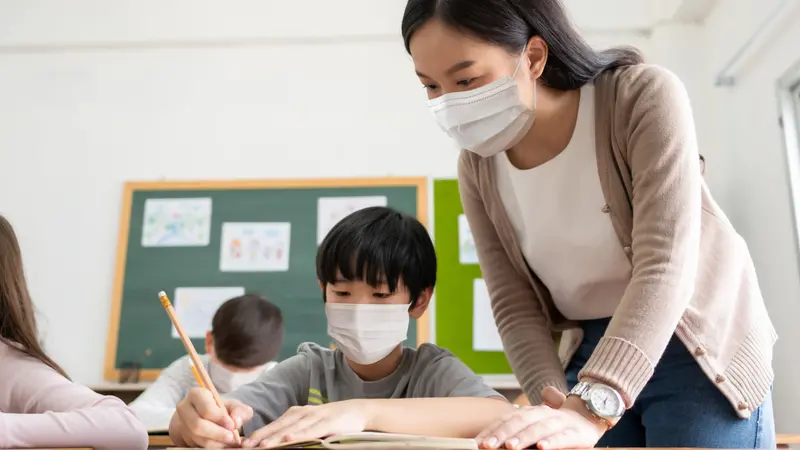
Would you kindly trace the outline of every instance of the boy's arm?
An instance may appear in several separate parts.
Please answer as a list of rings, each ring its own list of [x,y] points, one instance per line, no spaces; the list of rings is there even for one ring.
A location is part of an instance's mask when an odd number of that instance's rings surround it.
[[[253,409],[253,418],[243,425],[243,431],[246,436],[277,419],[292,406],[305,405],[308,399],[309,367],[308,357],[304,354],[298,354],[279,363],[271,369],[266,371],[255,381],[240,388],[222,397],[240,401]]]
[[[367,428],[372,431],[444,437],[474,438],[482,431],[504,415],[513,411],[516,408],[501,397],[453,397],[451,398],[425,398],[364,400],[369,419]]]
[[[369,408],[370,426],[376,431],[449,437],[473,438],[503,415],[514,410],[513,406],[501,395],[491,388],[477,375],[455,356],[443,349],[431,346],[420,350],[420,359],[415,366],[424,368],[419,374],[412,377],[413,382],[410,392],[412,398],[385,400],[368,400]]]

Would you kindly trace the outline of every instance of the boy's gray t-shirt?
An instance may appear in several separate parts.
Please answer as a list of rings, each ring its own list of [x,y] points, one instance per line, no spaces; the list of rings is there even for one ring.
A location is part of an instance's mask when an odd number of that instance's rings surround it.
[[[313,343],[304,343],[299,346],[298,354],[280,363],[254,381],[224,396],[244,403],[254,409],[253,419],[244,425],[245,436],[275,420],[291,407],[332,402],[351,399],[423,398],[437,397],[503,397],[489,387],[461,361],[447,350],[432,344],[423,344],[417,349],[404,347],[400,365],[394,373],[378,381],[368,382],[361,380],[345,361],[341,351],[328,349]]]

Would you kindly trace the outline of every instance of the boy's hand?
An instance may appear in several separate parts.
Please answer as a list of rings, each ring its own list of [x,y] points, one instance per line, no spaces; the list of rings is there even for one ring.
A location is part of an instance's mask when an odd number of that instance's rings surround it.
[[[336,434],[360,432],[368,428],[370,414],[367,401],[361,400],[347,400],[320,405],[296,406],[291,408],[277,420],[256,431],[243,442],[243,447],[270,447],[284,442],[317,439]]]
[[[192,388],[189,393],[177,406],[169,427],[170,436],[175,444],[182,445],[205,447],[230,447],[236,444],[234,433],[242,424],[252,418],[253,412],[251,408],[238,401],[223,398],[225,409],[218,406],[209,390],[201,388]]]

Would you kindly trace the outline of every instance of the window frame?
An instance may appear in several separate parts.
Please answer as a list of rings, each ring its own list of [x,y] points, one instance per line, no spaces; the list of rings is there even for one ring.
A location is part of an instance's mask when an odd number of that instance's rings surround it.
[[[794,224],[795,250],[800,264],[800,60],[793,65],[778,79],[777,88],[779,122],[783,138],[788,187],[791,195],[791,207]]]

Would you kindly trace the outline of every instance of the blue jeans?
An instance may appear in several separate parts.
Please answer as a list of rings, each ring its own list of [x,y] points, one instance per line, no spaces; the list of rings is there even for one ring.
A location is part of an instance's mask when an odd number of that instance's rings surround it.
[[[653,376],[641,393],[632,408],[628,410],[615,427],[608,431],[598,443],[596,447],[664,447],[741,448],[774,449],[776,445],[771,394],[749,419],[740,419],[734,408],[705,374],[680,340],[674,335],[656,367]],[[605,331],[610,319],[599,319],[580,322],[585,334],[581,345],[567,368],[566,376],[570,389],[577,383],[577,375],[587,361]]]

